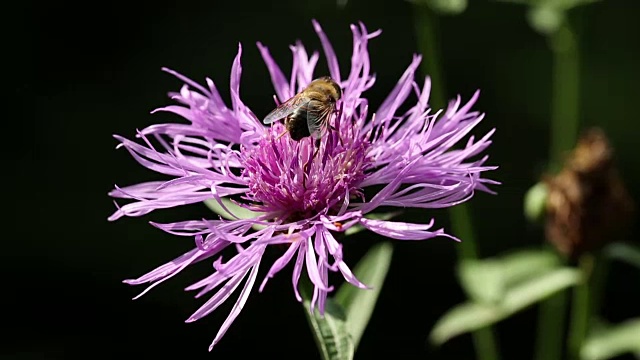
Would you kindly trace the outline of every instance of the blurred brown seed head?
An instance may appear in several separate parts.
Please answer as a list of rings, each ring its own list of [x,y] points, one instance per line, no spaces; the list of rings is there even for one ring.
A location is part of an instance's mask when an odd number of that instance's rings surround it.
[[[574,258],[585,252],[595,250],[605,244],[619,239],[630,221],[634,206],[613,163],[613,150],[602,130],[595,128],[587,131],[581,136],[575,149],[568,155],[563,168],[556,176],[548,176],[544,179],[548,188],[548,195],[546,207],[546,237],[561,253]]]

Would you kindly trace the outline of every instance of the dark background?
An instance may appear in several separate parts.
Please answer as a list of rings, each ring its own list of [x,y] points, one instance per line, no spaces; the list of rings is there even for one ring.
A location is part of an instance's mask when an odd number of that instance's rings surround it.
[[[4,85],[12,100],[5,103],[4,166],[9,219],[3,239],[2,332],[0,354],[9,358],[111,358],[124,355],[177,356],[182,359],[247,357],[318,358],[301,306],[295,301],[287,272],[273,279],[262,295],[255,290],[241,315],[211,354],[206,351],[232,304],[191,325],[183,322],[202,302],[181,289],[210,271],[210,264],[201,263],[134,302],[130,299],[144,289],[121,284],[123,279],[136,277],[193,247],[192,240],[168,235],[148,225],[148,221],[178,221],[211,215],[203,205],[155,212],[142,218],[125,218],[111,224],[105,219],[116,209],[107,194],[114,184],[127,185],[160,178],[137,164],[124,150],[116,151],[112,133],[133,137],[136,129],[175,118],[166,114],[149,115],[151,110],[171,103],[165,93],[179,89],[182,83],[159,69],[167,65],[201,83],[208,75],[228,97],[229,72],[240,41],[243,45],[241,98],[259,117],[270,111],[273,89],[255,43],[262,41],[285,70],[291,65],[289,45],[300,38],[309,49],[321,49],[309,20],[318,19],[330,38],[345,72],[351,55],[350,23],[363,20],[370,31],[383,28],[382,36],[372,41],[369,48],[377,83],[369,94],[371,104],[379,104],[417,52],[413,5],[408,1],[354,0],[341,9],[332,2],[283,1],[236,1],[176,2],[158,1],[145,6],[131,1],[89,2],[21,2],[5,12],[6,42]],[[488,114],[477,134],[497,126],[490,162],[501,167],[490,177],[503,182],[497,196],[478,194],[471,202],[483,257],[511,249],[542,244],[540,228],[526,223],[521,211],[523,194],[544,168],[547,157],[551,78],[551,57],[545,38],[528,27],[523,6],[486,1],[473,1],[461,16],[440,18],[442,65],[449,94],[469,98],[477,87],[483,90],[476,108]],[[425,338],[438,317],[465,298],[454,277],[456,244],[446,239],[395,244],[395,254],[385,286],[356,358],[389,357],[424,359],[473,358],[470,336],[457,337],[438,350],[429,348]],[[581,34],[581,124],[603,126],[617,150],[618,164],[637,204],[640,192],[640,160],[636,144],[640,127],[637,113],[640,53],[639,1],[607,1],[591,5],[580,14],[585,25]],[[638,314],[640,273],[627,265],[616,263],[611,268],[602,315],[613,323]],[[532,352],[536,310],[532,308],[497,325],[504,359],[528,357]],[[360,236],[345,245],[349,262],[354,265],[370,244],[370,236]],[[440,225],[448,227],[445,210],[427,213],[411,212],[412,218],[437,216]]]

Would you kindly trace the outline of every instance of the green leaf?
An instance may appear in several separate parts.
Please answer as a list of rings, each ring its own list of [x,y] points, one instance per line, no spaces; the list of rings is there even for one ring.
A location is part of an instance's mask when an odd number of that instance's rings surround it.
[[[421,2],[426,3],[433,11],[441,15],[456,15],[464,12],[467,6],[467,0],[422,0]],[[415,0],[417,2],[421,1]]]
[[[542,34],[548,35],[557,31],[565,21],[565,11],[553,5],[543,5],[541,6],[537,6],[530,8],[527,14],[527,18],[531,27],[535,30]]]
[[[546,298],[563,289],[579,284],[582,280],[581,272],[577,269],[570,267],[563,267],[543,274],[538,277],[525,282],[509,290],[504,299],[502,305],[510,315]]]
[[[312,313],[310,312],[311,294],[310,286],[308,281],[300,286],[303,301],[304,311],[313,333],[317,345],[323,360],[352,360],[355,352],[355,347],[352,339],[347,329],[345,311],[340,305],[331,298],[327,298],[324,315],[320,315],[317,309]]]
[[[506,291],[503,298],[497,303],[491,304],[472,302],[464,303],[455,307],[439,319],[430,335],[430,339],[435,345],[440,345],[452,338],[459,335],[486,327],[504,319],[551,295],[568,287],[578,284],[581,280],[580,270],[568,267],[563,267],[542,274],[512,287]]]
[[[494,0],[498,2],[512,3],[525,5],[529,4],[532,0]]]
[[[600,360],[609,359],[630,352],[640,355],[640,318],[635,318],[616,325],[603,328],[593,332],[585,341],[581,350],[581,360]]]
[[[535,223],[539,222],[543,217],[545,213],[546,206],[548,193],[548,189],[545,183],[539,182],[530,188],[525,195],[524,202],[524,212],[525,216],[530,222]]]
[[[501,2],[507,2],[520,4],[532,6],[551,6],[561,10],[568,10],[575,7],[592,3],[596,2],[601,0],[495,0]]]
[[[453,337],[480,329],[492,324],[500,320],[504,317],[504,311],[500,308],[494,305],[467,302],[456,306],[450,310],[437,321],[429,337],[431,342],[437,345],[441,345]]]
[[[564,23],[566,18],[566,12],[573,8],[595,2],[601,0],[499,0],[497,1],[517,3],[529,6],[527,17],[528,22],[533,29],[544,35],[549,35],[559,30]]]
[[[494,303],[499,301],[503,296],[506,290],[500,263],[496,260],[477,260],[470,259],[461,261],[458,270],[458,275],[460,282],[468,297],[475,301],[482,303]]]
[[[473,300],[484,303],[495,303],[504,297],[508,288],[521,282],[538,276],[559,266],[560,262],[556,255],[549,251],[543,250],[522,250],[497,257],[481,260],[470,259],[461,261],[457,271],[462,286],[468,296]]]
[[[503,278],[507,287],[511,286],[534,277],[538,276],[543,273],[559,267],[561,263],[557,255],[553,252],[548,250],[531,249],[529,250],[522,250],[505,254],[500,257],[500,261],[503,274]]]
[[[224,209],[222,205],[219,202],[212,198],[204,201],[205,204],[209,209],[218,214],[226,219],[233,220],[237,218],[243,219],[247,219],[256,218],[264,213],[259,212],[255,212],[247,209],[243,207],[239,206],[227,198],[221,198],[221,201],[228,211]],[[263,229],[265,227],[262,225],[254,224],[252,227],[257,230]]]
[[[371,316],[386,277],[393,253],[393,248],[390,243],[386,242],[380,244],[374,245],[354,268],[354,272],[358,279],[365,284],[372,288],[368,290],[357,288],[348,283],[343,284],[336,293],[335,300],[345,309],[347,322],[347,329],[353,340],[355,348],[357,347]]]
[[[640,268],[640,248],[624,243],[612,243],[605,249],[605,253],[611,258],[625,262],[638,268]]]

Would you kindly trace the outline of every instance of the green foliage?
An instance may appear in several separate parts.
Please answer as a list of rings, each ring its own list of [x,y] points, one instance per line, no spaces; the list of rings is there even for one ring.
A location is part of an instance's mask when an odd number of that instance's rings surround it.
[[[562,26],[566,19],[566,12],[573,8],[595,2],[600,0],[499,0],[497,1],[517,3],[530,6],[527,16],[527,20],[532,28],[541,34],[548,35],[554,33]]]
[[[305,313],[311,327],[313,335],[323,360],[349,360],[353,359],[355,348],[353,341],[347,330],[346,318],[344,309],[332,299],[328,298],[325,305],[325,311],[324,315],[320,315],[316,308],[313,314],[310,311],[310,305],[311,293],[303,291]]]
[[[609,257],[620,261],[625,262],[640,269],[640,249],[637,247],[629,244],[623,243],[614,243],[606,246],[605,252]]]
[[[497,1],[514,3],[532,6],[551,6],[557,8],[561,10],[568,10],[575,7],[592,3],[599,1],[600,0],[497,0]]]
[[[422,2],[426,3],[433,11],[441,15],[457,15],[465,11],[467,6],[467,0],[422,0]]]
[[[544,34],[550,34],[557,31],[565,21],[565,12],[552,5],[542,5],[540,6],[535,6],[530,9],[527,14],[527,19],[531,27],[538,32]]]
[[[360,281],[372,288],[368,290],[356,288],[347,283],[342,285],[334,298],[327,298],[324,317],[318,311],[310,312],[310,303],[312,295],[312,287],[307,278],[302,282],[301,289],[305,311],[315,339],[323,360],[346,360],[352,358],[369,321],[387,273],[393,252],[392,246],[388,243],[382,243],[372,247],[356,266],[354,272]]]
[[[372,288],[368,290],[357,288],[348,283],[343,284],[335,295],[335,300],[345,309],[347,321],[347,329],[352,338],[356,349],[358,345],[373,311],[387,274],[393,253],[393,246],[389,243],[383,243],[373,246],[361,260],[354,269],[354,273],[360,281]]]
[[[484,328],[502,320],[562,290],[575,285],[581,281],[581,275],[579,270],[569,267],[559,267],[559,261],[554,254],[548,252],[531,250],[514,253],[498,258],[472,262],[466,261],[461,264],[459,274],[463,288],[472,300],[455,307],[443,316],[436,324],[430,335],[430,339],[434,344],[439,345],[458,335]]]
[[[521,282],[534,278],[559,266],[560,264],[558,257],[550,251],[538,250],[521,250],[498,257],[481,260],[467,260],[461,261],[458,270],[458,276],[464,290],[472,300],[482,303],[496,303],[503,299],[508,289]]]
[[[586,340],[582,347],[580,357],[583,360],[600,360],[609,359],[630,352],[640,356],[640,318],[634,318],[613,326],[607,326],[603,325],[598,329],[594,330]]]

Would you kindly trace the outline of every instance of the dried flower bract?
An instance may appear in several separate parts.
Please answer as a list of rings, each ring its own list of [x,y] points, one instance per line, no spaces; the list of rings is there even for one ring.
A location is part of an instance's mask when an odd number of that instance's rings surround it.
[[[632,201],[613,163],[613,150],[602,130],[594,128],[585,132],[580,138],[576,147],[566,160],[564,168],[556,176],[545,178],[548,188],[548,196],[546,210],[546,237],[561,253],[574,258],[587,251],[595,250],[608,242],[617,240],[630,219],[633,208]]]

